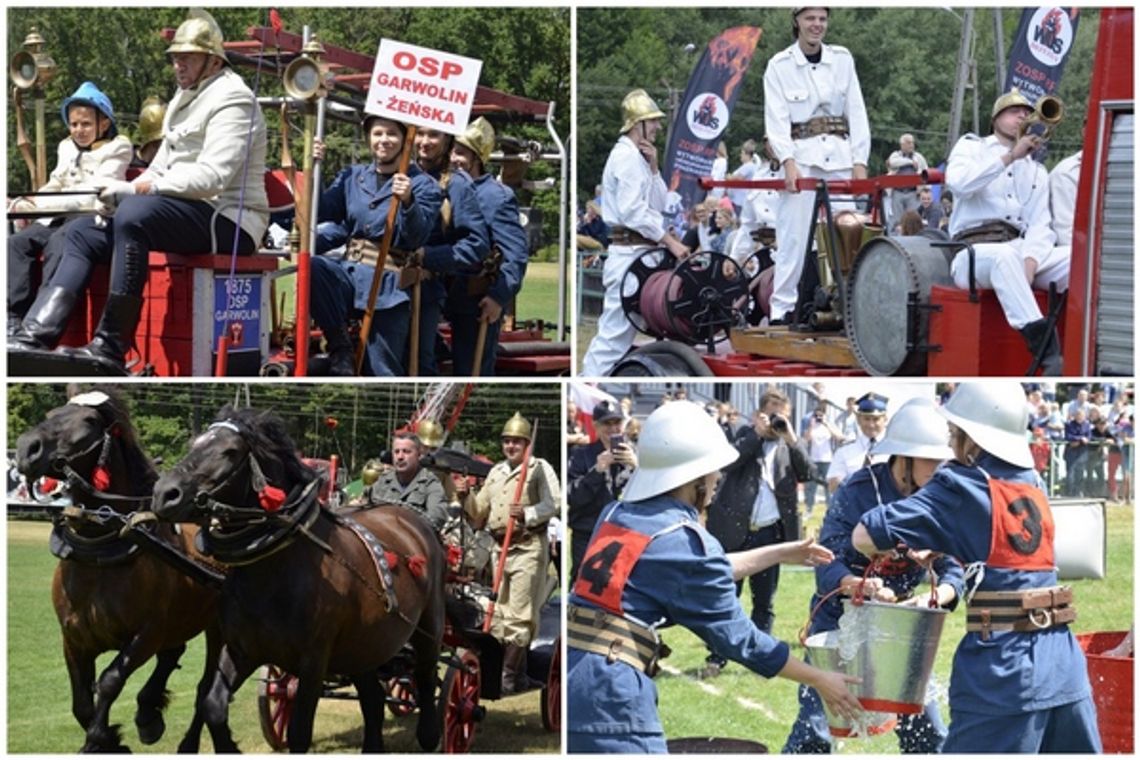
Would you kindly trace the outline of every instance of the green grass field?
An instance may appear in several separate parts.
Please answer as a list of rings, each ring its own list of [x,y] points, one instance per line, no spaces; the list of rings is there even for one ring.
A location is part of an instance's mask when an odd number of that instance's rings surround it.
[[[558,312],[558,262],[530,261],[522,288],[517,298],[517,319],[522,320],[543,320],[553,328],[557,324]],[[295,275],[289,275],[276,281],[275,290],[279,305],[284,293],[284,314],[292,320],[295,288]],[[556,337],[551,333],[548,337]]]
[[[659,709],[668,738],[708,736],[748,739],[764,743],[773,754],[781,749],[798,711],[795,683],[782,679],[764,680],[732,662],[717,678],[701,682],[695,676],[703,665],[706,652],[703,643],[687,631],[675,627],[664,632],[664,638],[674,652],[664,661],[667,671],[658,676]],[[1072,581],[1079,616],[1072,629],[1077,633],[1127,630],[1133,621],[1133,506],[1108,506],[1108,576],[1103,580]],[[775,636],[792,644],[793,657],[804,657],[796,635],[808,616],[808,601],[814,588],[814,572],[799,568],[782,568],[776,603]],[[935,667],[935,682],[942,687],[941,707],[944,720],[949,721],[949,711],[945,699],[953,653],[966,625],[962,606],[946,621]],[[897,754],[897,737],[891,732],[881,736],[840,741],[835,751],[851,754]],[[817,532],[823,516],[818,509],[806,528]],[[747,605],[747,590],[741,595]]]
[[[62,655],[61,639],[49,593],[56,560],[48,551],[48,523],[8,521],[8,753],[75,753],[83,743],[83,734],[70,712],[70,692]],[[152,668],[148,666],[133,675],[112,711],[112,723],[122,723],[125,743],[137,752],[173,753],[190,719],[194,689],[202,671],[203,637],[193,640],[169,683],[172,699],[166,714],[167,733],[158,744],[144,748],[138,740],[133,723],[135,696]],[[529,693],[483,704],[487,709],[486,719],[477,729],[473,751],[503,753],[558,753],[560,737],[542,729],[539,691]],[[318,709],[312,752],[359,752],[362,722],[357,702],[325,699]],[[244,752],[267,753],[270,749],[261,736],[257,707],[257,683],[253,677],[239,691],[231,708],[231,729]],[[420,751],[414,737],[415,716],[396,718],[385,717],[385,739],[389,751],[407,753]],[[111,653],[99,659],[100,670],[111,662]],[[203,752],[212,748],[204,731]]]

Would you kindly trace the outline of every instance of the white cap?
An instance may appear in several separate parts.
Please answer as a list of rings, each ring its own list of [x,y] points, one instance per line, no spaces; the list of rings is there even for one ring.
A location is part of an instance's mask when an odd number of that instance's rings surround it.
[[[945,418],[939,414],[932,400],[917,396],[909,400],[896,411],[887,427],[883,439],[875,444],[872,453],[878,455],[894,455],[943,461],[953,457],[953,452],[949,445],[949,429]]]
[[[1030,469],[1034,464],[1027,440],[1028,410],[1022,385],[1014,381],[981,381],[961,383],[939,412],[952,423],[963,430],[983,450],[1011,464]]]
[[[719,470],[736,460],[740,453],[728,443],[722,430],[700,405],[687,401],[674,401],[658,408],[645,421],[638,443],[638,466],[625,487],[622,497],[624,501],[638,501],[668,492],[709,473]]]

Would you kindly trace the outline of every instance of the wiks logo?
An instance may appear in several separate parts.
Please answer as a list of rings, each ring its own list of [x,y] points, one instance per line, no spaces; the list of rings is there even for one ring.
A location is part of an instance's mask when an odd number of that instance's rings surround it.
[[[686,117],[689,128],[693,135],[703,140],[709,140],[718,137],[727,126],[729,114],[727,104],[715,93],[705,92],[699,94],[690,101],[686,110]]]
[[[1063,60],[1073,40],[1073,27],[1067,14],[1060,8],[1039,8],[1033,17],[1027,31],[1027,42],[1029,49],[1035,58],[1046,66],[1056,66]]]

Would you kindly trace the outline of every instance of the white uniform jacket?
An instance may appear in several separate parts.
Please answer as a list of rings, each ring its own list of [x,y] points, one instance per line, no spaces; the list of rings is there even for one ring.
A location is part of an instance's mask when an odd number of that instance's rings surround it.
[[[789,47],[773,56],[768,62],[764,77],[765,126],[771,149],[781,164],[793,157],[797,164],[815,166],[828,171],[851,169],[854,164],[867,165],[870,148],[870,128],[852,54],[842,46],[823,44],[820,64],[811,64],[796,42]],[[791,124],[805,122],[817,116],[847,116],[850,132],[847,139],[832,135],[823,135],[797,140],[791,138]]]
[[[71,138],[59,142],[56,166],[43,186],[38,189],[42,192],[52,192],[82,190],[93,190],[100,180],[123,180],[133,155],[131,143],[125,136],[119,135],[112,139],[96,141],[89,150],[80,150]],[[57,211],[89,211],[95,209],[95,196],[71,195],[54,197],[40,196],[27,199],[33,202],[37,209]],[[50,217],[42,222],[51,223]]]
[[[632,139],[623,134],[617,141],[608,158],[603,172],[602,187],[602,216],[608,227],[620,226],[634,231],[652,241],[661,241],[666,235],[662,213],[666,205],[667,188],[661,175],[652,173],[648,162],[640,152]]]
[[[1071,245],[1077,192],[1080,177],[1082,152],[1078,152],[1059,162],[1049,174],[1050,206],[1053,228],[1056,235],[1058,245]]]
[[[138,179],[151,181],[156,192],[163,195],[206,201],[234,223],[239,222],[239,198],[244,207],[240,216],[241,227],[258,244],[268,225],[268,202],[265,190],[266,152],[266,126],[253,93],[238,74],[226,67],[215,76],[188,90],[179,89],[169,104],[164,122],[162,143],[150,166]]]
[[[1045,168],[1028,156],[1010,163],[1008,167],[1003,164],[1002,156],[1010,151],[993,134],[983,139],[973,134],[967,134],[954,146],[947,163],[945,185],[954,195],[954,205],[949,224],[951,237],[985,223],[1004,221],[1021,230],[1024,241],[1020,249],[1023,256],[1036,253],[1039,261],[1053,247],[1055,238],[1050,219],[1048,177]]]
[[[478,521],[486,520],[486,528],[494,533],[504,530],[517,487],[521,467],[513,467],[506,461],[501,461],[491,469],[482,487],[475,497],[471,516]],[[532,457],[528,465],[525,484],[519,502],[524,505],[524,520],[526,529],[533,529],[546,524],[550,519],[558,514],[561,502],[561,491],[557,475],[551,465],[544,459]]]
[[[850,475],[866,465],[866,456],[871,442],[861,431],[857,433],[856,440],[838,447],[835,451],[827,472],[827,480],[837,479],[841,483]],[[873,455],[870,459],[872,465],[889,460],[889,455]]]

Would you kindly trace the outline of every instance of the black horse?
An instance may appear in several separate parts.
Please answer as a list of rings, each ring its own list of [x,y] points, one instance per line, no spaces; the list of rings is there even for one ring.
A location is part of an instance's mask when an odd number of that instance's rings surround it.
[[[385,506],[349,514],[329,512],[317,501],[318,476],[299,459],[282,421],[274,415],[225,407],[209,430],[195,441],[187,457],[159,480],[154,489],[154,510],[162,520],[199,523],[201,548],[231,569],[222,590],[221,619],[225,643],[218,673],[205,706],[207,723],[224,723],[234,691],[262,664],[271,663],[298,677],[298,687],[287,733],[290,752],[305,752],[311,746],[314,717],[327,675],[349,676],[356,687],[364,720],[364,751],[383,751],[382,726],[386,698],[377,671],[411,642],[419,710],[417,738],[423,749],[434,749],[440,738],[434,696],[444,625],[444,559],[441,546],[425,519],[405,507]]]
[[[190,640],[205,629],[207,636],[207,658],[192,722],[178,749],[183,752],[197,752],[204,720],[199,709],[216,667],[222,643],[217,618],[218,590],[195,580],[160,557],[164,554],[190,555],[193,530],[179,534],[166,525],[147,531],[147,541],[140,541],[142,528],[120,535],[128,515],[147,510],[158,473],[140,448],[123,402],[102,390],[77,395],[17,440],[17,467],[30,482],[47,475],[66,480],[74,504],[56,519],[52,534],[52,552],[61,558],[53,577],[52,598],[62,632],[64,653],[71,685],[73,714],[87,734],[82,751],[126,752],[118,726],[108,726],[110,710],[130,675],[155,656],[156,668],[138,695],[135,722],[143,744],[157,743],[166,729],[162,713],[168,701],[166,683]],[[228,726],[221,723],[209,727],[216,751],[235,748]],[[119,653],[96,680],[96,658],[106,650]]]

